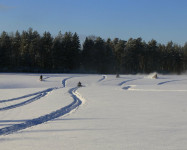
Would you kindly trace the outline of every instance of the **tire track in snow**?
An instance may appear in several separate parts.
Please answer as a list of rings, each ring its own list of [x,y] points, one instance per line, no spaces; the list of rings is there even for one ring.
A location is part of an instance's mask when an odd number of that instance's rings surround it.
[[[57,118],[60,117],[69,113],[80,106],[85,100],[84,99],[77,91],[78,87],[74,88],[73,88],[68,91],[72,98],[73,98],[73,102],[70,104],[62,108],[50,113],[40,117],[28,120],[27,120],[23,123],[15,124],[11,126],[0,129],[0,135],[5,135],[13,133],[30,127],[38,125],[43,123]],[[67,78],[63,80],[62,83],[64,87],[61,88],[64,88],[65,86],[65,82],[71,78]]]
[[[182,79],[184,80],[171,80],[158,83],[157,85],[161,85],[172,82],[181,81],[187,80],[187,79]]]
[[[62,84],[65,89],[66,86],[66,81],[74,77],[70,77],[68,78],[64,78],[66,79],[62,80]]]
[[[15,124],[11,126],[0,129],[0,135],[5,135],[13,133],[30,127],[33,126],[38,125],[43,123],[54,119],[62,116],[69,113],[73,110],[77,108],[82,104],[82,100],[79,98],[81,97],[76,94],[76,90],[79,88],[73,88],[69,90],[69,95],[70,93],[74,101],[70,104],[60,109],[40,117],[28,120],[23,123],[17,124]]]
[[[138,91],[142,92],[140,91],[145,92],[187,92],[187,90],[171,90],[157,89],[134,89],[130,88],[127,90],[132,91]]]
[[[128,82],[138,80],[143,78],[139,78],[137,79],[130,79],[122,82],[117,85],[121,86],[126,83]]]
[[[124,84],[128,82],[138,80],[143,78],[138,78],[136,79],[130,79],[122,82],[117,85],[121,86],[125,85]],[[131,88],[137,86],[135,85],[128,85],[121,88],[124,90],[130,90]]]
[[[52,78],[49,76],[45,76],[47,77],[43,77],[44,82],[46,79]]]
[[[45,96],[50,92],[55,89],[58,89],[56,88],[49,88],[49,89],[39,92],[32,94],[27,95],[20,97],[7,100],[4,100],[0,101],[0,103],[5,103],[3,102],[7,103],[6,102],[14,101],[29,97],[36,95],[36,96],[23,102],[16,104],[8,106],[1,108],[0,107],[0,111],[8,110],[11,109],[23,106],[24,105],[28,104],[40,99],[41,98]]]
[[[103,75],[101,79],[98,80],[98,82],[100,82],[106,79],[107,77],[107,75]]]
[[[130,86],[126,86],[121,89],[128,90],[132,87]]]
[[[20,103],[8,106],[6,104],[6,107],[0,108],[0,111],[8,110],[11,109],[23,106],[24,105],[28,104],[40,99],[41,98],[45,96],[50,92],[56,89],[59,89],[56,87],[54,88],[50,88],[46,90],[39,92],[35,92],[37,93],[30,94],[23,96],[19,97],[6,100],[0,100],[0,103],[4,103],[12,101],[15,101],[26,98],[33,96],[36,96],[32,98]],[[64,78],[66,79],[62,80],[62,84],[64,88],[66,85],[66,81],[69,79],[74,78],[72,77],[67,77],[69,78]],[[47,78],[49,78],[48,76]]]
[[[19,97],[6,100],[0,100],[0,103],[8,102],[13,101],[15,101],[29,97],[41,94],[52,90],[49,90],[53,88],[49,88],[49,89],[42,91],[31,94],[26,95]],[[54,87],[53,89],[55,89]]]

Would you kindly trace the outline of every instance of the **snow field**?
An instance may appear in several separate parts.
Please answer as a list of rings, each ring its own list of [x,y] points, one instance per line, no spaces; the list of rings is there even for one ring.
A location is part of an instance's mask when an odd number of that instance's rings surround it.
[[[121,75],[120,78],[115,78],[115,75],[85,75],[51,74],[42,85],[35,80],[37,75],[19,75],[13,75],[17,78],[16,82],[22,78],[30,79],[32,83],[19,83],[19,86],[10,88],[3,84],[6,88],[0,85],[0,94],[1,100],[10,99],[44,90],[50,88],[59,87],[50,92],[45,96],[31,103],[5,111],[0,111],[0,129],[6,126],[44,115],[59,109],[68,105],[75,99],[71,96],[77,96],[84,104],[73,112],[41,124],[4,136],[0,136],[0,145],[4,150],[15,149],[23,150],[24,149],[33,149],[37,150],[42,149],[49,150],[54,149],[83,150],[92,149],[97,149],[101,150],[106,149],[112,150],[114,149],[121,150],[125,149],[130,150],[183,150],[187,149],[187,106],[186,96],[187,84],[187,76],[165,75],[158,75],[159,79],[150,79],[149,76],[141,75]],[[75,88],[79,80],[84,86],[76,90]],[[63,81],[65,78],[65,87],[63,87]],[[4,108],[3,103],[0,103],[0,106]],[[37,87],[33,82],[38,83]],[[12,101],[11,105],[17,102]],[[12,77],[12,73],[7,76]],[[27,88],[21,88],[27,86]]]

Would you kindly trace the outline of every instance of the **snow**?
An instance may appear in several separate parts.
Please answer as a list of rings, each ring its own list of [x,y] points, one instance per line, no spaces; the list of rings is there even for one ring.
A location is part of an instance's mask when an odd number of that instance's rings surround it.
[[[42,149],[49,150],[53,149],[84,150],[88,149],[93,150],[97,149],[118,150],[183,150],[187,150],[187,103],[186,99],[187,95],[187,77],[184,75],[162,75],[158,74],[158,79],[153,79],[148,75],[120,75],[120,79],[113,75],[98,75],[76,74],[42,74],[45,81],[39,81],[40,74],[10,74],[0,73],[0,146],[2,150],[10,150],[14,149],[23,150],[38,150]],[[84,87],[77,88],[77,83],[80,81]]]

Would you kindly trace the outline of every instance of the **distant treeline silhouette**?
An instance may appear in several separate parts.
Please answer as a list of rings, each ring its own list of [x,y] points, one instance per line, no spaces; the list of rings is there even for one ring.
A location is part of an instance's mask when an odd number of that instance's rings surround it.
[[[122,73],[126,74],[158,72],[165,73],[180,73],[187,70],[187,43],[183,46],[175,44],[171,41],[166,44],[159,44],[156,40],[152,40],[146,43],[140,38],[135,39],[131,38],[127,41],[116,38],[112,40],[110,39],[105,40],[100,37],[86,37],[85,41],[81,45],[79,37],[77,33],[65,32],[63,35],[60,31],[57,36],[53,37],[49,32],[44,32],[42,36],[31,28],[26,31],[18,32],[9,34],[4,31],[1,33],[0,40],[0,72],[50,72],[73,73]]]

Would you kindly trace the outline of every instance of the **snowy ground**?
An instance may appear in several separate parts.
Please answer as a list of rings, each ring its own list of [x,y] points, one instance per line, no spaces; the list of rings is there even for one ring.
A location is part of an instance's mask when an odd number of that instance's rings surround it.
[[[62,149],[73,150],[157,150],[187,150],[187,144],[187,76],[183,75],[179,76],[175,75],[158,75],[158,79],[151,79],[151,76],[145,75],[121,75],[119,79],[112,75],[98,75],[64,74],[43,74],[44,81],[39,81],[40,74],[0,74],[0,148],[3,150],[39,150],[43,149],[48,150],[54,149],[58,150]],[[80,80],[84,87],[77,88],[77,84]]]

